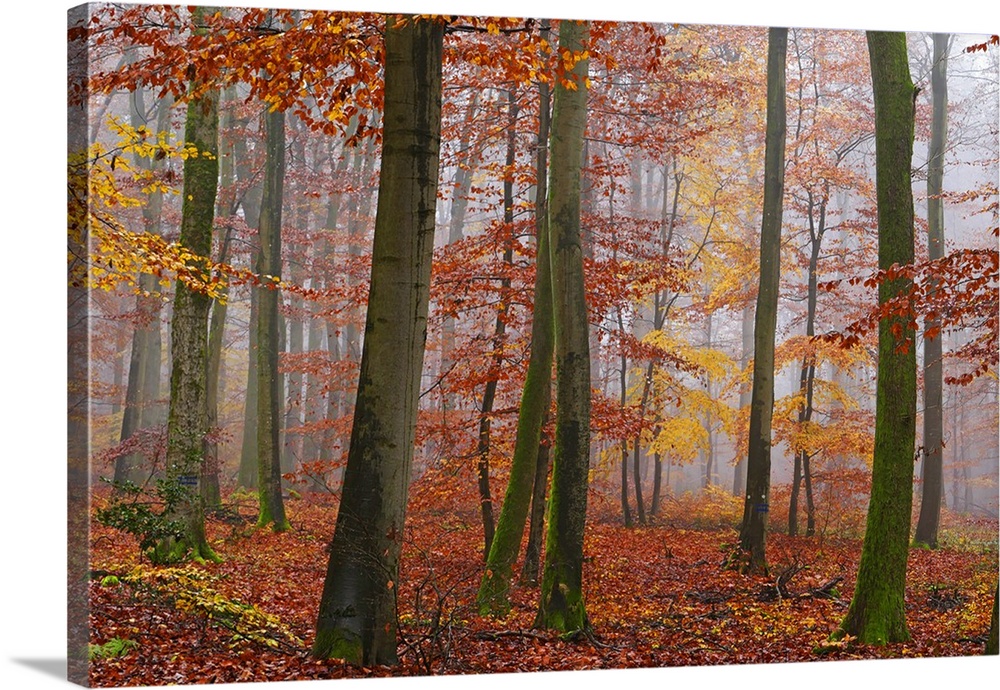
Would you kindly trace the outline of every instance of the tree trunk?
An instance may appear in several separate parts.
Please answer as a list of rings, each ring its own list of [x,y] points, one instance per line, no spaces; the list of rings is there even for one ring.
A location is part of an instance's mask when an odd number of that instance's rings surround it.
[[[551,170],[549,186],[549,223],[551,246],[555,339],[557,410],[551,490],[548,505],[549,522],[541,593],[536,624],[541,627],[567,632],[589,628],[582,590],[583,542],[586,514],[590,445],[590,379],[589,331],[583,269],[583,254],[580,226],[580,180],[582,164],[582,147],[586,123],[588,59],[578,61],[564,79],[571,80],[575,88],[570,89],[560,80],[555,84],[551,139],[551,156],[561,164]],[[559,50],[580,54],[589,44],[589,23],[564,21],[560,25]]]
[[[941,504],[943,495],[943,435],[942,344],[939,319],[929,319],[925,325],[924,340],[924,360],[923,477],[920,512],[913,542],[932,548],[937,548]],[[932,102],[932,127],[928,158],[927,192],[928,196],[928,256],[930,260],[940,259],[944,254],[944,205],[941,196],[943,190],[944,154],[947,138],[947,54],[949,34],[933,34],[933,60],[931,76]]]
[[[911,515],[915,438],[916,388],[916,353],[913,330],[905,317],[891,316],[879,321],[874,451],[872,486],[864,541],[854,596],[847,613],[834,636],[853,635],[862,643],[879,644],[908,641],[904,597]],[[909,75],[905,33],[868,32],[868,39],[874,94],[876,133],[876,176],[878,219],[879,269],[912,263],[914,255],[913,205],[910,174],[914,129],[914,88]],[[879,304],[911,289],[911,281],[899,278],[879,283]]]
[[[543,545],[542,542],[545,517],[546,491],[548,485],[551,465],[550,440],[543,430],[548,419],[548,413],[542,423],[542,439],[538,448],[534,481],[532,492],[529,529],[524,562],[520,578],[521,583],[537,587]]]
[[[1000,654],[1000,643],[998,643],[998,605],[1000,605],[1000,585],[995,590],[993,607],[990,626],[984,651],[985,655],[995,655]]]
[[[751,573],[767,572],[765,551],[770,485],[771,422],[774,398],[774,349],[780,269],[780,237],[783,205],[786,116],[785,95],[785,59],[787,48],[787,28],[770,28],[767,73],[767,122],[765,156],[765,179],[760,258],[760,283],[755,314],[754,337],[754,362],[747,458],[747,491],[740,535],[740,549],[748,558],[739,565]]]
[[[282,531],[289,528],[281,494],[280,431],[283,379],[277,368],[281,346],[279,339],[279,312],[280,292],[275,286],[280,279],[282,267],[281,244],[281,226],[285,163],[285,115],[280,109],[263,113],[266,154],[259,231],[259,267],[264,288],[259,292],[257,335],[257,473],[259,506],[257,527],[272,526],[274,531]]]
[[[516,158],[516,122],[519,110],[515,88],[508,91],[508,114],[505,171],[503,194],[505,248],[503,259],[504,275],[501,279],[498,308],[493,337],[493,350],[489,379],[486,384],[480,416],[477,452],[478,460],[478,483],[482,521],[484,529],[484,563],[488,558],[494,535],[494,522],[489,480],[492,414],[498,382],[503,364],[507,316],[509,309],[510,271],[513,266],[513,168]]]
[[[742,309],[741,330],[741,341],[742,345],[740,366],[742,370],[746,370],[753,360],[754,334],[754,309],[748,304]],[[740,458],[734,468],[733,495],[739,497],[744,495],[746,490],[747,460],[745,456]],[[749,389],[740,392],[739,404],[741,410],[748,408],[751,404],[751,393]]]
[[[190,556],[196,559],[218,560],[205,537],[204,512],[200,492],[195,484],[202,471],[204,438],[207,431],[206,387],[208,316],[211,299],[207,294],[193,291],[178,280],[171,324],[171,353],[172,363],[167,434],[167,478],[178,483],[181,497],[176,507],[177,517],[184,523],[184,534],[177,539],[169,538],[159,542],[152,555],[153,560],[161,563],[178,561]],[[179,243],[197,257],[211,257],[213,220],[218,178],[218,89],[209,89],[188,103],[184,142],[197,148],[200,155],[184,161],[183,203]],[[195,24],[216,10],[209,8],[195,8]],[[194,260],[195,267],[205,270],[200,261]],[[192,82],[192,92],[198,86]]]
[[[215,435],[218,425],[224,335],[228,304],[228,287],[222,287],[220,298],[213,300],[209,327],[206,395],[209,433]],[[236,208],[233,187],[235,181],[234,158],[231,144],[225,143],[220,132],[220,190],[226,190],[226,194],[219,194],[216,201],[216,218],[222,218],[235,214]],[[201,486],[202,497],[207,509],[215,509],[221,505],[220,473],[218,439],[208,438],[205,444],[205,464]],[[223,94],[224,100],[230,104],[221,120],[223,131],[232,130],[235,87],[229,87]],[[232,228],[228,226],[216,261],[223,263],[227,262],[232,234]]]
[[[440,142],[443,24],[435,19],[404,18],[399,24],[389,15],[385,32],[385,71],[383,143],[368,308],[350,448],[312,652],[318,658],[340,658],[357,665],[396,664],[397,626],[395,599],[426,334],[434,234]]]
[[[653,517],[659,515],[659,508],[661,500],[662,459],[660,453],[654,453],[654,467],[653,486],[650,504],[649,516]]]
[[[477,598],[481,613],[505,614],[509,609],[508,591],[513,574],[513,565],[519,552],[539,467],[538,457],[541,452],[542,429],[551,404],[551,383],[554,334],[552,316],[551,269],[545,197],[547,192],[547,153],[549,106],[549,87],[547,82],[539,82],[539,131],[536,164],[536,267],[529,361],[521,398],[517,430],[509,480]],[[547,38],[548,29],[543,27],[542,37]],[[537,557],[534,570],[537,574]]]
[[[139,293],[135,300],[137,319],[132,341],[120,442],[127,441],[137,430],[161,423],[153,413],[159,396],[161,344],[160,321],[162,302],[157,296],[149,297]],[[147,202],[142,208],[143,228],[146,233],[160,235],[163,192],[157,189],[150,192]],[[116,459],[114,477],[114,482],[139,481],[137,469],[140,462],[139,455],[130,454]],[[130,96],[131,125],[136,128],[146,124],[143,89],[137,88]],[[170,102],[162,98],[157,107],[156,133],[166,130],[169,125]],[[140,274],[137,282],[142,293],[155,293],[159,288],[156,277],[150,274]],[[136,165],[150,171],[162,169],[163,161],[137,157]]]
[[[259,303],[262,288],[250,285],[248,340],[247,378],[244,409],[244,421],[240,452],[240,462],[237,481],[238,486],[250,489],[257,489],[257,459],[258,379],[257,368],[258,348],[257,339]],[[236,174],[240,183],[248,185],[241,201],[247,227],[259,227],[262,190],[262,185],[251,166],[251,157],[248,151],[245,137],[236,135],[234,139],[234,151]],[[254,271],[259,274],[259,239],[250,245],[250,254],[253,258]],[[238,127],[246,128],[247,120],[237,122]]]

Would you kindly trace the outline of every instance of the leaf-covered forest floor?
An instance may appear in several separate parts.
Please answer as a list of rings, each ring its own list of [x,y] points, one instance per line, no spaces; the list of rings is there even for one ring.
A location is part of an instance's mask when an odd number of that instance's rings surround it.
[[[905,602],[912,641],[878,648],[848,644],[818,649],[843,617],[852,594],[861,541],[856,538],[768,536],[769,577],[749,577],[721,567],[738,534],[729,527],[692,527],[665,515],[658,526],[624,529],[610,510],[591,516],[586,539],[585,597],[594,636],[563,640],[553,633],[532,629],[538,590],[527,586],[514,587],[511,614],[501,619],[479,617],[473,604],[482,570],[482,530],[475,510],[410,508],[398,594],[401,638],[399,667],[354,668],[337,661],[315,661],[309,654],[337,503],[329,496],[310,494],[286,504],[293,530],[280,534],[254,529],[255,504],[250,496],[230,500],[245,520],[209,518],[207,534],[223,563],[158,569],[141,560],[133,538],[94,523],[92,538],[91,619],[93,659],[90,681],[95,686],[290,680],[295,679],[757,663],[862,658],[977,655],[983,652],[997,580],[997,523],[946,517],[947,544],[939,550],[911,549]],[[98,494],[95,507],[107,500]]]

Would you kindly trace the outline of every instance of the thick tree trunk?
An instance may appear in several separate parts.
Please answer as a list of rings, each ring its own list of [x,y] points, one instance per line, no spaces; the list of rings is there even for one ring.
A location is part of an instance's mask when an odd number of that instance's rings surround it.
[[[785,97],[785,65],[787,46],[787,28],[770,28],[767,73],[767,124],[765,154],[765,182],[760,255],[760,284],[755,315],[754,338],[754,363],[747,459],[747,490],[740,536],[740,549],[746,556],[739,565],[750,572],[767,572],[765,549],[770,487],[771,422],[774,397],[774,348],[780,268],[780,237],[783,205],[786,116]]]
[[[184,522],[184,535],[177,539],[169,538],[159,543],[152,555],[156,562],[172,562],[187,558],[218,560],[205,537],[204,512],[200,492],[195,484],[202,471],[204,439],[207,429],[206,381],[209,296],[189,289],[183,282],[177,282],[171,325],[171,359],[170,401],[167,429],[167,478],[180,484],[181,499],[176,507],[177,516]],[[213,219],[218,179],[218,89],[209,89],[188,103],[184,142],[198,149],[200,156],[188,158],[184,163],[184,176],[180,244],[197,256],[206,258],[211,256]],[[215,11],[209,8],[196,8],[195,22]]]
[[[861,643],[883,644],[908,640],[904,598],[911,515],[915,438],[916,392],[916,351],[913,331],[905,317],[893,316],[879,321],[874,453],[871,491],[865,536],[854,596],[844,619],[834,636],[855,635]],[[910,175],[914,129],[914,90],[907,61],[905,33],[868,32],[868,41],[873,83],[876,126],[876,178],[878,215],[879,269],[912,263],[914,255],[913,205]],[[879,304],[911,289],[909,279],[884,280],[879,286]]]
[[[397,663],[397,625],[395,599],[426,336],[439,162],[442,81],[443,24],[436,19],[396,18],[389,15],[385,32],[385,72],[383,144],[368,308],[353,426],[342,495],[318,617],[312,654],[319,658],[338,658],[363,666]]]
[[[264,286],[259,295],[257,333],[257,473],[259,506],[257,527],[273,526],[274,531],[282,531],[289,528],[282,498],[280,451],[280,432],[283,380],[278,370],[278,362],[281,345],[279,341],[279,313],[280,291],[274,286],[280,279],[282,267],[281,244],[281,228],[283,193],[285,170],[285,117],[283,112],[277,110],[263,114],[264,123],[266,156],[259,230],[259,266]]]
[[[932,548],[937,548],[940,511],[943,495],[943,437],[942,342],[939,319],[929,319],[925,325],[924,340],[924,360],[923,477],[920,512],[914,538],[915,543]],[[947,138],[947,54],[949,34],[933,34],[933,60],[931,78],[932,100],[932,125],[928,161],[927,191],[928,197],[928,259],[940,259],[944,254],[944,204],[942,199],[944,167],[943,161]]]
[[[551,383],[554,336],[552,316],[551,268],[545,197],[547,193],[547,153],[549,106],[549,87],[547,82],[539,82],[540,117],[536,169],[536,268],[529,362],[522,394],[509,481],[498,520],[496,531],[476,600],[482,613],[505,614],[509,609],[508,593],[513,573],[513,565],[519,552],[535,484],[542,439],[542,429],[551,404]],[[543,29],[543,39],[549,31]]]
[[[557,80],[554,93],[550,155],[561,165],[552,168],[549,186],[549,223],[551,246],[555,339],[557,410],[551,490],[548,505],[549,523],[537,626],[566,632],[587,629],[589,624],[584,604],[582,584],[584,530],[586,517],[590,443],[590,368],[589,331],[583,269],[583,252],[580,227],[580,182],[584,133],[586,125],[588,59],[580,59],[563,79],[572,80],[574,90]],[[560,25],[559,51],[580,55],[589,42],[589,23],[564,21]]]

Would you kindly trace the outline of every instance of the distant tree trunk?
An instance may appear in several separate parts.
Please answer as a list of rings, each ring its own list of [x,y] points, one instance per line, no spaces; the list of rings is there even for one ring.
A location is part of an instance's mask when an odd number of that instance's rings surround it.
[[[707,445],[705,456],[706,459],[703,486],[706,489],[713,485],[713,476],[715,472],[715,451],[713,439],[714,435],[713,427],[714,423],[710,409],[706,410],[705,414],[704,427],[706,431]],[[706,318],[706,348],[711,349],[713,344],[712,319],[711,311]],[[711,377],[706,373],[705,383],[706,385],[706,392],[709,399],[713,399],[713,395]]]
[[[257,472],[258,384],[257,366],[258,352],[258,321],[260,288],[251,285],[249,319],[248,360],[247,383],[244,410],[244,421],[238,481],[239,486],[253,490],[258,487]]]
[[[263,113],[266,155],[259,232],[259,265],[264,286],[259,295],[257,333],[257,457],[259,509],[257,527],[272,526],[275,532],[289,529],[282,498],[280,451],[280,428],[283,380],[278,370],[279,350],[279,310],[280,292],[274,285],[280,279],[282,267],[281,244],[281,227],[285,163],[285,116],[281,110],[269,111]]]
[[[995,655],[1000,654],[1000,643],[998,643],[998,605],[1000,605],[1000,585],[995,590],[993,607],[990,626],[984,651],[985,655]]]
[[[203,460],[203,447],[207,426],[206,390],[208,315],[211,300],[208,295],[192,291],[183,282],[177,281],[171,326],[171,350],[172,364],[167,432],[167,478],[181,484],[182,497],[176,509],[177,517],[184,522],[184,535],[177,539],[169,538],[158,543],[152,556],[154,561],[162,563],[182,560],[190,554],[195,559],[219,560],[206,540],[203,507],[200,492],[189,484],[201,475]],[[209,89],[188,102],[184,141],[203,154],[184,161],[183,203],[179,243],[198,257],[211,257],[214,210],[218,179],[218,89]],[[195,11],[195,25],[217,10],[198,7]]]
[[[652,495],[651,496],[649,513],[651,517],[659,514],[659,508],[661,500],[661,488],[662,466],[661,453],[654,453],[654,471]]]
[[[213,435],[218,427],[224,333],[228,306],[228,287],[222,287],[220,298],[213,300],[210,319],[208,343],[208,363],[206,393],[209,432]],[[237,212],[233,189],[235,178],[234,159],[232,145],[224,141],[220,132],[220,190],[226,190],[226,194],[218,194],[216,202],[216,218],[224,218]],[[205,466],[201,486],[202,497],[207,509],[215,509],[221,505],[219,446],[217,439],[211,438],[205,442]],[[221,118],[221,125],[224,132],[232,129],[233,119],[233,100],[235,96],[235,87],[229,87],[223,94],[224,101],[230,104]],[[233,229],[227,226],[217,260],[220,264],[227,262]]]
[[[750,572],[767,572],[765,549],[770,487],[771,422],[774,397],[774,348],[780,268],[780,237],[783,205],[786,116],[785,97],[785,64],[787,48],[787,28],[770,28],[767,73],[767,122],[765,154],[765,179],[760,258],[760,284],[755,315],[754,338],[754,362],[747,459],[747,488],[740,537],[740,549],[749,559],[740,565]]]
[[[554,336],[552,316],[552,285],[545,197],[547,193],[547,153],[549,106],[549,87],[547,82],[539,82],[540,117],[536,167],[536,268],[529,362],[522,394],[509,481],[498,520],[496,532],[487,560],[477,597],[480,613],[505,614],[509,609],[508,591],[513,574],[513,565],[519,552],[539,467],[538,458],[542,448],[542,429],[551,404],[551,383]],[[543,28],[543,39],[549,33]]]
[[[943,436],[942,343],[940,332],[940,319],[928,319],[925,325],[924,338],[924,358],[923,477],[920,513],[913,542],[932,548],[937,548],[940,511],[943,495]],[[927,189],[928,199],[928,259],[933,260],[942,258],[944,254],[944,205],[941,195],[943,191],[944,159],[947,137],[947,55],[949,34],[933,34],[933,60],[931,76],[932,102],[932,125],[928,159]]]
[[[223,289],[222,299],[214,300],[211,312],[208,345],[207,379],[206,384],[207,426],[210,433],[214,434],[218,426],[218,411],[221,383],[220,379],[225,325],[227,312],[227,303],[228,289]],[[220,471],[217,440],[211,439],[205,442],[205,465],[201,487],[202,497],[206,507],[216,508],[221,504]],[[223,263],[227,260],[232,228],[228,228],[219,254],[219,262]]]
[[[476,159],[475,155],[470,149],[471,135],[474,130],[473,124],[479,102],[479,91],[473,91],[465,111],[464,124],[460,135],[458,151],[468,151],[469,157],[465,165],[459,165],[454,176],[454,189],[450,209],[448,244],[457,243],[463,239],[465,222]],[[454,360],[455,330],[456,318],[448,313],[442,322],[441,353],[439,375],[443,381],[456,364]],[[442,386],[444,391],[441,401],[443,418],[447,427],[449,415],[456,407],[456,396],[450,386]],[[445,438],[445,453],[451,453],[452,449],[449,439]]]
[[[742,370],[746,370],[753,360],[754,332],[754,308],[748,304],[742,309],[741,330],[742,341],[741,360],[740,365]],[[746,493],[747,457],[740,457],[734,469],[733,495],[739,497]],[[741,410],[748,408],[751,404],[751,394],[749,389],[740,392],[739,406]]]
[[[880,319],[879,328],[874,448],[871,491],[865,536],[854,595],[848,611],[834,636],[853,635],[863,644],[883,644],[908,640],[904,598],[911,515],[915,438],[916,392],[916,352],[913,329],[908,325],[906,317],[894,316]],[[909,74],[905,33],[867,32],[874,94],[876,137],[876,175],[880,269],[912,263],[914,255],[914,222],[910,172],[914,131],[914,88]],[[879,283],[879,304],[911,289],[911,280],[899,278]]]
[[[569,89],[558,79],[555,85],[551,137],[551,157],[561,165],[552,167],[549,180],[549,210],[554,308],[557,409],[551,491],[548,504],[548,528],[542,584],[536,625],[565,632],[589,628],[582,590],[583,546],[586,515],[590,446],[590,381],[589,328],[583,270],[583,252],[580,227],[580,180],[582,164],[582,146],[586,124],[588,59],[580,59],[564,79],[573,79],[574,89]],[[589,23],[564,21],[560,24],[559,50],[583,53],[589,42]]]
[[[349,454],[312,651],[317,658],[338,658],[364,666],[397,663],[396,587],[415,432],[426,333],[435,221],[440,139],[442,60],[444,25],[435,19],[406,18],[400,23],[391,15],[386,18],[383,147],[366,326]]]
[[[815,336],[815,326],[818,296],[818,263],[822,246],[822,242],[826,229],[826,204],[822,201],[815,203],[812,192],[808,191],[807,217],[809,226],[810,244],[810,256],[807,276],[807,298],[806,337],[810,339]],[[788,533],[792,537],[798,534],[798,518],[797,511],[800,481],[804,479],[806,490],[807,512],[807,536],[813,536],[815,529],[815,514],[813,501],[811,468],[810,464],[812,449],[804,447],[796,453],[794,465],[792,493],[789,506]],[[800,426],[810,425],[812,420],[815,381],[816,357],[811,353],[803,357],[800,368],[800,393],[805,397],[799,409],[798,422]],[[814,212],[818,209],[819,217],[818,223],[814,221]]]
[[[137,319],[132,342],[121,431],[119,438],[121,443],[127,440],[138,430],[161,422],[154,413],[156,401],[159,397],[161,357],[160,317],[162,302],[157,296],[147,297],[145,293],[155,293],[159,288],[156,276],[144,273],[139,275],[138,282],[142,294],[136,294],[135,305]],[[160,235],[163,196],[160,190],[151,191],[146,204],[142,208],[143,230],[151,234]],[[114,482],[139,481],[137,469],[140,459],[135,453],[116,458]],[[136,128],[146,124],[143,88],[138,88],[130,94],[130,113],[131,125]],[[169,125],[170,99],[162,99],[157,106],[156,132],[165,131]],[[154,159],[136,157],[136,165],[151,172],[163,168],[163,162]]]
[[[628,441],[623,437],[620,442],[621,470],[621,485],[620,496],[623,519],[623,523],[626,528],[631,528],[633,524],[630,506],[629,493]],[[627,372],[628,362],[624,347],[622,347],[620,354],[619,380],[620,406],[624,413],[627,401]],[[617,321],[619,332],[624,335],[624,322],[620,305],[616,310]]]
[[[238,486],[249,489],[257,489],[257,432],[258,376],[257,372],[258,344],[258,318],[260,295],[263,288],[251,285],[249,310],[247,376],[244,410],[244,420],[240,454],[240,462],[237,481]],[[245,221],[248,227],[259,227],[262,190],[262,184],[257,178],[251,164],[251,157],[245,137],[236,135],[234,139],[233,148],[237,178],[241,185],[248,185],[241,201]],[[259,273],[259,240],[249,246],[255,272]],[[247,120],[240,120],[236,125],[246,128]]]

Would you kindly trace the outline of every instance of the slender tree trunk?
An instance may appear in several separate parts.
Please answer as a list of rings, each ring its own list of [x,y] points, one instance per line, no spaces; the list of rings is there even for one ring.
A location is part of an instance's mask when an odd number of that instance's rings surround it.
[[[139,274],[138,283],[142,294],[136,295],[135,306],[137,317],[131,349],[120,442],[127,441],[137,430],[149,427],[161,422],[154,413],[160,387],[161,349],[160,321],[162,302],[157,296],[147,297],[145,293],[154,293],[160,289],[156,277],[150,274]],[[160,235],[163,194],[155,189],[149,195],[147,202],[142,208],[143,228],[146,233]],[[138,466],[141,460],[135,453],[116,458],[114,482],[139,481]],[[138,88],[130,94],[130,113],[131,125],[136,128],[146,124],[143,89]],[[157,105],[156,133],[166,130],[169,125],[170,104],[166,98]],[[163,161],[137,157],[135,165],[150,171],[157,171],[163,167]]]
[[[555,84],[551,139],[551,156],[561,164],[551,170],[549,188],[549,210],[554,308],[557,409],[551,491],[548,504],[549,523],[537,626],[566,632],[590,628],[584,604],[582,582],[584,530],[586,515],[590,446],[590,376],[589,331],[583,269],[583,252],[580,228],[580,180],[582,165],[582,146],[586,124],[588,59],[579,59],[564,79],[572,79],[575,89],[570,89],[559,79]],[[589,43],[589,23],[564,20],[560,25],[559,51],[581,55]]]
[[[548,418],[548,414],[542,424],[542,439],[538,448],[534,482],[532,492],[529,529],[524,562],[520,578],[521,583],[536,587],[539,582],[539,574],[543,545],[546,498],[546,489],[548,485],[551,466],[550,440],[544,432],[544,428]]]
[[[864,541],[854,596],[848,611],[834,636],[853,635],[862,643],[883,644],[908,640],[904,598],[911,515],[915,438],[916,392],[916,354],[913,331],[905,317],[891,316],[879,321],[874,453],[871,494]],[[909,75],[905,33],[868,32],[868,39],[874,94],[876,133],[876,177],[878,216],[879,269],[912,263],[914,255],[913,205],[910,175],[914,129],[914,88]],[[879,304],[911,289],[911,280],[899,278],[880,282]]]
[[[478,483],[482,521],[484,529],[484,563],[488,558],[494,535],[494,522],[489,480],[492,414],[500,372],[503,365],[506,325],[509,309],[510,271],[513,265],[513,168],[516,158],[516,123],[519,111],[516,90],[511,88],[508,92],[508,114],[505,177],[503,184],[503,195],[505,247],[503,259],[504,275],[501,280],[498,307],[493,338],[493,353],[489,380],[486,384],[480,416],[477,452],[478,460]]]
[[[771,28],[769,32],[769,46],[767,69],[767,123],[765,161],[765,179],[760,258],[760,284],[755,315],[754,338],[754,364],[747,458],[747,492],[740,535],[740,550],[749,558],[739,565],[750,572],[767,572],[765,549],[770,487],[771,422],[774,397],[774,348],[780,268],[780,243],[784,182],[784,157],[786,124],[785,89],[785,64],[787,48],[787,28]]]
[[[754,309],[749,304],[742,309],[741,331],[742,341],[741,360],[741,369],[746,370],[753,360],[754,334]],[[734,469],[733,495],[738,497],[744,495],[746,491],[747,457],[741,456]],[[741,410],[749,407],[751,403],[751,393],[749,389],[740,392],[739,404]]]
[[[237,480],[238,486],[255,490],[258,485],[257,479],[258,379],[257,369],[258,349],[258,319],[260,295],[263,288],[250,286],[250,303],[249,308],[247,378],[244,409],[244,421],[240,452],[240,462]],[[248,185],[241,200],[245,222],[248,227],[258,227],[260,220],[262,185],[255,175],[245,136],[234,135],[233,148],[237,178],[241,185]],[[260,273],[259,240],[250,247],[255,273]],[[246,119],[236,123],[240,130],[247,126]]]
[[[269,110],[263,114],[264,121],[266,156],[259,230],[260,253],[258,262],[264,287],[259,296],[257,334],[257,455],[259,509],[257,527],[272,526],[274,531],[283,531],[289,528],[282,498],[280,451],[280,431],[283,379],[278,370],[279,353],[281,348],[279,340],[279,314],[280,292],[275,286],[280,279],[282,267],[281,242],[281,227],[285,164],[285,115],[281,110]]]
[[[993,607],[990,626],[988,631],[987,640],[984,651],[985,655],[995,655],[1000,654],[1000,642],[998,636],[998,614],[1000,602],[1000,585],[995,590]]]
[[[214,435],[219,426],[219,411],[224,335],[228,304],[228,287],[223,287],[219,298],[213,300],[209,328],[206,397],[209,434]],[[222,97],[229,105],[221,119],[220,146],[220,192],[216,201],[216,218],[225,218],[236,213],[236,205],[233,191],[235,179],[233,148],[222,136],[224,132],[232,139],[233,111],[233,100],[235,96],[235,87],[228,87]],[[221,504],[219,445],[217,438],[208,438],[205,444],[205,464],[201,486],[202,498],[207,509],[217,509]],[[232,228],[228,226],[216,261],[223,263],[227,262],[232,235]]]
[[[658,515],[661,498],[662,461],[660,453],[654,453],[654,466],[653,487],[651,496],[649,513],[651,517]]]
[[[386,17],[383,143],[368,309],[349,454],[312,651],[317,658],[339,658],[358,665],[396,664],[397,624],[395,599],[425,344],[435,224],[440,139],[442,60],[444,26],[437,19]]]
[[[937,548],[940,511],[943,495],[943,433],[942,344],[939,319],[929,319],[925,325],[924,338],[924,361],[923,476],[921,506],[914,539],[915,543]],[[930,260],[940,259],[944,254],[944,205],[942,200],[944,167],[943,162],[947,139],[947,55],[949,34],[933,34],[933,60],[931,78],[932,100],[932,126],[928,160],[927,192],[928,196],[928,256]]]
[[[159,543],[152,555],[154,561],[163,563],[181,560],[190,555],[196,559],[219,560],[206,540],[202,500],[197,486],[192,487],[202,472],[204,439],[207,429],[206,387],[208,316],[211,300],[208,295],[193,291],[178,280],[171,324],[171,350],[172,364],[167,435],[167,478],[180,484],[182,496],[176,508],[177,515],[184,523],[184,535],[178,539],[169,538]],[[199,257],[211,257],[213,220],[218,178],[218,89],[209,89],[188,102],[184,142],[195,147],[201,155],[188,158],[184,163],[184,176],[180,244]],[[217,10],[210,8],[196,8],[194,21],[196,25]],[[198,86],[192,82],[192,91]]]
[[[551,271],[545,197],[547,192],[547,153],[549,106],[549,87],[547,82],[539,82],[540,117],[536,169],[537,188],[535,213],[537,242],[536,265],[529,363],[522,392],[515,443],[509,481],[477,598],[481,613],[505,614],[509,609],[508,591],[513,574],[513,565],[519,552],[536,478],[542,446],[542,429],[551,404],[551,382],[554,336],[552,316]],[[542,38],[548,35],[547,27],[542,29]]]

